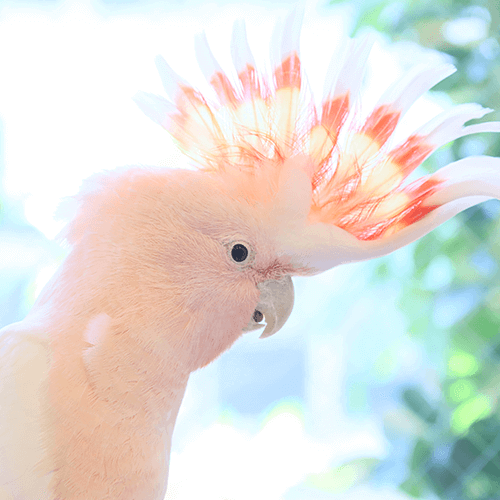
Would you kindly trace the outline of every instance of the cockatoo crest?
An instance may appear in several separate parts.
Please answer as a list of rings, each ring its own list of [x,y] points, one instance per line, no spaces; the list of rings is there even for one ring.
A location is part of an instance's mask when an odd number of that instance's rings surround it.
[[[225,74],[214,57],[203,34],[196,41],[196,52],[201,69],[213,88],[216,98],[209,100],[180,78],[160,56],[156,62],[165,88],[172,101],[141,92],[135,99],[146,114],[163,126],[174,138],[183,152],[196,161],[200,169],[222,172],[240,178],[246,198],[257,197],[262,184],[252,182],[256,177],[279,190],[277,178],[288,159],[297,158],[304,173],[307,185],[303,194],[291,191],[290,196],[309,199],[306,214],[309,232],[316,225],[310,245],[304,245],[304,229],[295,239],[291,253],[300,253],[314,269],[324,270],[337,264],[382,255],[414,240],[473,203],[449,206],[430,217],[431,213],[451,201],[471,195],[498,196],[498,166],[493,167],[497,185],[494,192],[478,185],[482,176],[490,177],[493,159],[476,158],[474,174],[459,162],[438,173],[407,183],[408,176],[437,148],[459,137],[478,132],[500,132],[500,122],[490,122],[465,126],[469,120],[480,118],[491,111],[476,104],[463,104],[446,111],[393,147],[389,140],[403,116],[417,98],[456,70],[451,64],[419,65],[386,90],[365,121],[360,121],[356,111],[363,71],[372,46],[371,36],[346,40],[332,59],[321,104],[318,108],[303,85],[299,52],[300,13],[293,11],[284,24],[280,42],[272,44],[277,61],[270,78],[258,70],[249,47],[244,22],[235,22],[231,47],[237,80],[233,81]],[[477,182],[475,188],[463,180],[464,174]],[[330,250],[319,250],[329,240]],[[321,231],[318,223],[327,225]]]

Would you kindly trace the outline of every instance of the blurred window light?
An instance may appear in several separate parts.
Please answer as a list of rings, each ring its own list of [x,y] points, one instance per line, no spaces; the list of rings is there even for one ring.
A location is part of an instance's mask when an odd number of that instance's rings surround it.
[[[463,17],[447,21],[442,28],[444,38],[453,45],[464,46],[485,39],[488,33],[488,22],[484,19],[477,17]]]
[[[491,276],[498,270],[498,265],[495,259],[485,250],[481,250],[472,254],[470,258],[470,262],[475,269],[485,276]]]
[[[435,291],[448,286],[454,278],[455,274],[454,264],[452,262],[446,255],[439,255],[433,259],[426,269],[423,280],[424,287],[428,290]]]
[[[450,327],[469,313],[477,304],[482,295],[480,290],[474,287],[470,287],[460,290],[454,291],[442,296],[438,296],[434,307],[433,316],[433,321],[436,327],[445,329]]]
[[[36,277],[35,283],[34,298],[36,299],[46,284],[56,272],[59,266],[59,261],[57,264],[53,264],[49,266],[43,267],[38,274],[37,279]]]
[[[500,46],[498,42],[495,38],[490,37],[481,43],[478,48],[479,53],[484,57],[489,60],[494,60],[499,55],[500,51]]]

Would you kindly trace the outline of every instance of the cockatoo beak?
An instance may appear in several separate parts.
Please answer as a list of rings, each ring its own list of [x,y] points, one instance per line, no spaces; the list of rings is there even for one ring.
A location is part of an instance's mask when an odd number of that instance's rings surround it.
[[[265,338],[274,334],[280,330],[286,322],[292,311],[294,303],[294,290],[291,276],[287,275],[277,280],[268,280],[256,285],[260,292],[260,299],[257,305],[250,321],[243,331],[251,331],[262,327],[262,315],[265,319],[266,323],[265,329],[259,338]]]

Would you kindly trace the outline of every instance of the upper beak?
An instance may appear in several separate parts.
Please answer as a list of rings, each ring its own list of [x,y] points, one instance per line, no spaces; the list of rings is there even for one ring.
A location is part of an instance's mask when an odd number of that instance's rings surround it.
[[[266,326],[260,338],[265,338],[270,336],[279,331],[286,322],[292,311],[294,302],[294,290],[291,276],[287,275],[277,280],[268,280],[256,285],[260,292],[260,299],[249,323],[243,330],[248,331],[254,330],[263,326],[262,322],[262,314],[265,318]]]

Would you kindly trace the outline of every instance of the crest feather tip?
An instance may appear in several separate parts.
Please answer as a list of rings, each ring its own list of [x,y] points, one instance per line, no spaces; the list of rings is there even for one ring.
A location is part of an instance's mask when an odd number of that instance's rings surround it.
[[[179,87],[183,86],[188,87],[189,85],[186,81],[175,72],[167,62],[160,54],[155,57],[155,64],[157,69],[165,91],[167,95],[173,100],[174,100],[179,90]]]
[[[195,36],[195,52],[198,64],[206,80],[210,82],[214,75],[218,73],[222,74],[223,72],[210,47],[205,31],[196,35]]]
[[[147,116],[152,120],[167,129],[170,122],[169,115],[176,111],[176,107],[169,101],[160,96],[140,91],[133,96],[133,100],[143,112]]]
[[[244,20],[239,19],[234,22],[233,27],[231,43],[231,54],[233,63],[238,74],[246,70],[247,66],[255,68],[255,63],[248,41],[246,29],[246,25]]]
[[[284,58],[294,52],[298,54],[300,53],[299,49],[300,45],[300,37],[304,14],[304,10],[303,6],[296,5],[287,16],[284,22],[281,45],[281,57]]]

